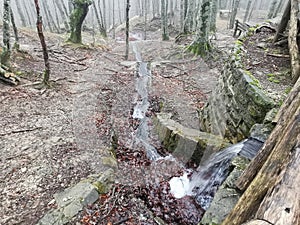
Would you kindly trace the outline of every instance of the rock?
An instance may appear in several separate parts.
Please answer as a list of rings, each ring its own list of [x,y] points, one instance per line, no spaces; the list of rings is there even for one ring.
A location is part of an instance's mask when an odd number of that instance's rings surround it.
[[[123,61],[119,63],[121,64],[119,65],[124,66],[128,68],[134,67],[135,69],[137,62],[133,61]]]
[[[199,131],[200,130],[192,129],[183,126],[177,122],[171,119],[171,115],[169,114],[159,113],[156,117],[154,122],[156,130],[160,139],[165,147],[171,152],[173,156],[182,161],[186,163],[190,160],[199,164],[203,155],[205,150],[208,149],[212,152],[216,152],[225,147],[228,146],[228,142],[219,136]]]
[[[67,189],[60,193],[54,195],[54,197],[57,203],[59,208],[61,208],[66,218],[71,218],[76,215],[77,215],[78,212],[82,210],[84,206],[88,205],[93,203],[98,199],[99,195],[95,187],[91,184],[87,182],[81,182],[79,183],[73,187]]]
[[[231,164],[235,167],[227,178],[219,188],[210,206],[204,215],[199,225],[205,225],[220,224],[236,204],[241,194],[238,192],[234,183],[242,173],[245,168],[249,162],[249,161],[241,157],[235,157]]]
[[[95,187],[91,184],[87,182],[81,182],[76,185],[72,187],[66,189],[62,192],[54,195],[55,200],[59,208],[48,212],[36,225],[62,225],[67,223],[85,207],[86,205],[94,203],[98,199],[99,195]]]

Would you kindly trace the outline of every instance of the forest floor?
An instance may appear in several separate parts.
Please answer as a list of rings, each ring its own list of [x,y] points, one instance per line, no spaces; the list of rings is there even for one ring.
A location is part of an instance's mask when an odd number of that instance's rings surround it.
[[[137,96],[135,84],[137,63],[131,47],[129,60],[124,60],[125,45],[123,35],[119,32],[115,42],[104,40],[98,37],[94,41],[91,34],[84,33],[84,47],[65,44],[65,36],[45,33],[49,49],[51,68],[51,89],[38,89],[30,84],[40,80],[44,68],[42,53],[37,35],[33,30],[24,29],[20,33],[21,52],[14,52],[11,64],[20,75],[22,82],[19,86],[13,87],[0,83],[0,145],[1,153],[0,166],[1,170],[0,179],[0,224],[35,224],[48,210],[56,207],[53,194],[61,191],[91,174],[98,173],[104,170],[101,160],[100,150],[110,145],[112,129],[119,135],[119,160],[136,158],[136,151],[132,151],[130,141],[135,134],[138,121],[131,119]],[[219,59],[216,55],[207,64],[203,59],[184,52],[184,44],[180,45],[175,44],[173,39],[165,42],[160,41],[159,27],[148,32],[146,41],[141,40],[143,33],[141,28],[137,27],[131,33],[131,41],[134,41],[141,54],[143,61],[148,62],[151,69],[152,79],[149,94],[151,106],[149,112],[149,116],[161,110],[162,103],[164,112],[172,113],[174,119],[191,128],[198,128],[197,110],[204,105],[215,86],[220,73],[216,62],[222,62],[222,53]],[[157,192],[153,193],[150,188],[116,186],[116,190],[123,200],[120,205],[116,205],[115,217],[96,224],[115,224],[123,219],[126,224],[155,224],[152,213],[159,216],[170,224],[184,224],[186,220],[192,221],[193,213],[197,211],[192,204],[186,204],[186,199],[176,203],[190,211],[191,215],[180,215],[173,202],[168,206],[159,206],[154,202],[175,201],[171,196],[161,194],[167,193],[168,185],[164,183],[161,187],[157,187]],[[228,51],[234,42],[229,31],[218,34],[218,46]],[[93,219],[87,209],[74,223],[93,224]],[[133,162],[139,164],[148,163],[144,153],[139,152],[139,160]],[[95,213],[100,208],[97,204],[92,207]],[[160,148],[159,143],[154,139],[153,144]],[[183,219],[175,221],[170,217],[177,217]],[[288,88],[279,85],[283,92]],[[277,76],[272,69],[272,78]],[[255,63],[256,67],[266,63]],[[174,172],[180,174],[180,169]],[[127,206],[121,205],[127,201]],[[169,213],[164,214],[163,209]],[[274,88],[275,82],[271,82]],[[151,196],[147,200],[145,196]]]

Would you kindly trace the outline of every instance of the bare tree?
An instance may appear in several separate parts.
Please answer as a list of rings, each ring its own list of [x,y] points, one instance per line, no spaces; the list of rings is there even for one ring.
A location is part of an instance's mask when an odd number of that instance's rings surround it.
[[[233,7],[230,18],[229,29],[233,29],[235,20],[237,13],[240,2],[240,0],[235,0],[233,6]]]
[[[130,4],[130,0],[127,0],[126,3],[126,44],[125,55],[125,59],[128,60],[129,54],[129,16]]]
[[[15,40],[14,47],[16,50],[19,50],[19,38],[17,26],[16,26],[13,12],[11,8],[10,9],[10,13],[11,21],[14,33]]]
[[[50,66],[48,52],[47,47],[43,33],[42,16],[41,18],[40,11],[39,2],[38,0],[34,0],[36,10],[37,20],[36,25],[38,33],[38,34],[41,44],[43,50],[43,54],[45,66],[45,69],[43,77],[43,84],[47,85],[47,86],[49,85],[50,71]]]
[[[167,0],[161,0],[161,18],[162,34],[162,40],[169,40],[168,29],[168,24],[167,7]]]
[[[10,12],[11,14],[10,5],[10,0],[4,0],[3,11],[3,44],[1,58],[1,64],[6,65],[10,64],[9,63],[11,53],[10,38],[10,31],[9,33],[10,25],[9,27],[10,21]]]
[[[270,5],[269,11],[267,17],[269,19],[274,18],[274,14],[277,4],[278,0],[273,0]]]
[[[18,13],[20,17],[21,23],[23,27],[26,27],[27,25],[25,17],[23,13],[23,11],[21,7],[20,2],[21,1],[17,0],[15,1]]]

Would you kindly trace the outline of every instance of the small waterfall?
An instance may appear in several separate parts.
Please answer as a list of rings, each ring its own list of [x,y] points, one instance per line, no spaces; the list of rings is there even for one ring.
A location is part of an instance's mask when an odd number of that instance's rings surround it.
[[[136,43],[132,42],[132,48],[135,54],[138,65],[138,75],[136,83],[136,88],[138,95],[138,99],[134,108],[133,117],[135,119],[139,119],[140,123],[137,129],[137,135],[136,137],[137,141],[141,143],[145,148],[149,159],[154,161],[162,158],[157,152],[155,148],[150,144],[149,139],[149,118],[145,115],[150,105],[148,97],[149,93],[148,87],[149,89],[149,84],[151,80],[151,72],[148,70],[146,62],[142,62],[142,58],[140,53],[137,48]]]
[[[264,143],[253,138],[249,138],[239,143],[233,145],[221,151],[211,155],[204,165],[199,166],[196,171],[195,171],[190,175],[190,171],[187,171],[183,176],[179,177],[173,177],[169,183],[171,187],[171,192],[175,197],[180,198],[186,195],[194,196],[196,200],[201,207],[206,210],[210,204],[213,199],[214,195],[218,188],[226,178],[229,172],[229,168],[231,161],[235,156],[240,155],[247,158],[252,159]]]

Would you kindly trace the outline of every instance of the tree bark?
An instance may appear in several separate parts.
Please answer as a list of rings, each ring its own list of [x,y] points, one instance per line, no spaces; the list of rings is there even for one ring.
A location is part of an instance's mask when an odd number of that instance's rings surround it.
[[[82,26],[83,22],[85,19],[89,9],[89,6],[92,2],[89,0],[74,0],[73,3],[74,8],[70,16],[70,27],[71,33],[69,38],[68,41],[75,43],[81,44],[82,42]]]
[[[289,50],[291,62],[292,78],[295,83],[298,79],[300,74],[299,55],[299,48],[297,43],[298,25],[298,15],[299,11],[298,0],[291,0],[291,8],[289,28],[288,42],[289,46]]]
[[[284,108],[284,112],[277,125],[259,153],[252,161],[246,170],[246,174],[248,170],[258,171],[257,169],[261,167],[259,171],[230,214],[229,214],[221,225],[239,225],[252,218],[256,213],[258,208],[268,191],[273,189],[274,186],[282,176],[281,172],[285,170],[291,158],[292,152],[295,151],[295,147],[298,142],[297,136],[295,134],[299,135],[300,131],[300,80],[298,80],[292,91],[282,107]],[[254,177],[255,173],[248,177],[244,173],[242,176],[247,178],[246,181],[248,182],[252,180],[251,178]],[[259,157],[267,158],[267,160],[263,160]],[[291,104],[287,103],[291,102]]]
[[[11,9],[10,4],[10,0],[4,0],[4,4],[3,6],[4,10],[3,15],[3,44],[1,58],[1,64],[8,66],[9,64],[10,57],[11,53],[10,38],[10,31],[9,33],[10,25],[9,27],[10,21],[10,15]]]
[[[275,187],[271,189],[270,193],[265,197],[257,212],[256,217],[262,219],[271,223],[275,225],[293,225],[300,224],[300,166],[300,134],[298,134],[298,142],[295,151],[291,154],[293,154],[292,159],[285,172],[282,179],[280,179],[278,183]]]
[[[128,60],[129,54],[129,16],[130,4],[130,0],[127,0],[126,5],[126,44],[125,55],[125,59]]]
[[[247,22],[248,21],[248,17],[250,13],[250,9],[252,4],[252,0],[248,0],[248,1],[245,14],[244,16],[243,23]]]
[[[240,1],[241,0],[235,0],[233,8],[231,14],[230,18],[229,29],[233,29],[235,20],[237,13]]]
[[[23,13],[23,9],[22,11],[20,3],[18,0],[16,1],[15,1],[18,13],[20,17],[21,23],[23,27],[26,27],[27,25],[24,14]]]
[[[271,3],[267,17],[268,19],[275,18],[273,16],[276,8],[277,2],[279,0],[273,0]]]
[[[14,33],[15,40],[14,47],[16,50],[19,50],[19,38],[17,26],[16,26],[13,12],[11,8],[10,9],[10,13],[11,21]]]
[[[43,83],[48,86],[49,85],[50,71],[50,66],[48,52],[47,47],[43,33],[42,16],[41,18],[40,11],[39,2],[38,0],[34,0],[36,9],[37,17],[37,21],[36,25],[38,33],[38,34],[41,44],[43,51],[43,56],[45,65],[45,69],[43,77]]]
[[[161,0],[161,18],[162,34],[162,40],[164,41],[169,40],[168,31],[168,23],[166,7],[166,0]]]

